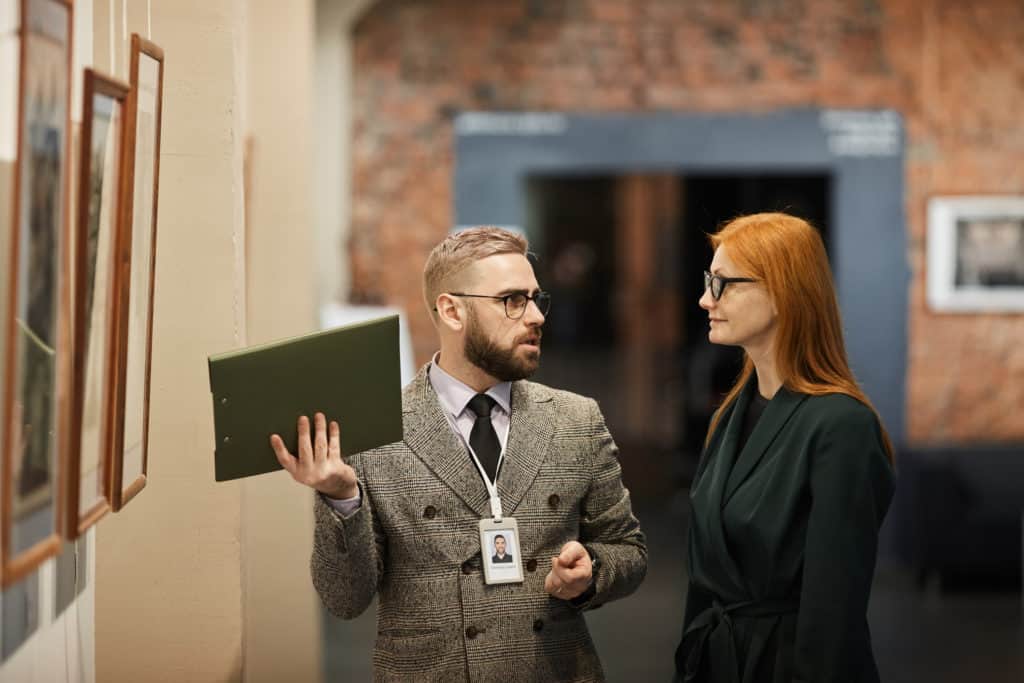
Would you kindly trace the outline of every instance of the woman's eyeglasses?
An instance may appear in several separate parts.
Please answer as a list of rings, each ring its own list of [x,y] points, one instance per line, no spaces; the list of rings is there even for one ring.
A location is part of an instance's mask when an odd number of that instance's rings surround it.
[[[757,279],[747,278],[735,278],[725,277],[712,273],[708,271],[704,271],[704,280],[705,290],[710,290],[713,299],[717,301],[721,299],[727,285],[731,283],[748,282],[757,282]]]

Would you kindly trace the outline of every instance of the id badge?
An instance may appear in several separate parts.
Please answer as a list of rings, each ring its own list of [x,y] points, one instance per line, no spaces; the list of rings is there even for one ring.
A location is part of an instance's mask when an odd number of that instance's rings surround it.
[[[522,583],[523,579],[518,527],[515,519],[505,516],[500,522],[491,518],[480,520],[479,525],[482,562],[486,584]]]

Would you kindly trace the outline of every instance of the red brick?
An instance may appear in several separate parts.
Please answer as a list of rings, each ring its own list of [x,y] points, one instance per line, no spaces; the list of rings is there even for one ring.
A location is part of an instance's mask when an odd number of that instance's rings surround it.
[[[629,0],[591,0],[588,4],[590,9],[591,17],[596,23],[608,23],[627,22],[634,18],[634,7],[644,3],[634,3]]]
[[[1024,438],[1024,421],[1000,407],[1024,402],[1024,317],[935,314],[925,304],[927,230],[925,206],[929,195],[974,192],[1024,194],[1024,125],[1024,47],[1019,38],[1024,4],[995,0],[956,3],[880,0],[877,11],[865,12],[858,3],[785,3],[681,2],[677,0],[569,0],[557,3],[506,2],[484,3],[468,0],[411,3],[378,0],[359,23],[354,35],[353,208],[351,248],[353,297],[407,306],[418,361],[426,360],[435,347],[433,328],[419,300],[419,277],[427,252],[451,227],[453,158],[451,121],[441,111],[485,109],[643,112],[649,110],[746,112],[809,106],[895,109],[903,115],[907,139],[906,208],[909,265],[907,435],[916,441]]]

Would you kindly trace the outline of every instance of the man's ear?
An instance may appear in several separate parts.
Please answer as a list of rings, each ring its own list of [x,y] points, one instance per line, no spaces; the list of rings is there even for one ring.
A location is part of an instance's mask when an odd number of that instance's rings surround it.
[[[442,292],[437,298],[435,302],[439,323],[452,331],[460,331],[464,328],[466,312],[461,302],[456,298]]]

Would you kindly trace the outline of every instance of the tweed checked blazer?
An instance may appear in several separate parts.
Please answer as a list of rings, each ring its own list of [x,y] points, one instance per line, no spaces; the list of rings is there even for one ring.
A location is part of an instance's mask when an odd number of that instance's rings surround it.
[[[497,483],[505,515],[517,519],[524,583],[491,585],[484,584],[478,522],[490,514],[487,491],[461,440],[452,430],[428,378],[428,364],[403,391],[404,440],[348,458],[358,475],[362,496],[361,508],[344,518],[317,496],[315,535],[311,564],[313,583],[327,609],[340,618],[355,618],[379,595],[378,632],[373,656],[376,681],[471,682],[604,681],[602,668],[581,612],[635,591],[646,574],[647,546],[622,482],[616,447],[593,400],[526,381],[512,383],[509,439]],[[570,540],[578,540],[601,560],[592,597],[580,606],[548,596],[543,587],[553,557]]]

